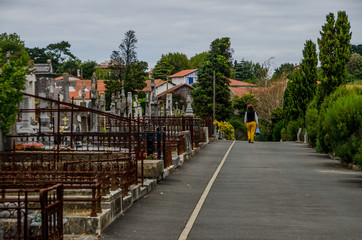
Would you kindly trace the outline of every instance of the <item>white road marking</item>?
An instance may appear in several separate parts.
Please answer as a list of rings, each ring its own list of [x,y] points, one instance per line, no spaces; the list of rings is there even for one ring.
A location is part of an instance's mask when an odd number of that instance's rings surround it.
[[[188,221],[179,238],[179,240],[186,240],[192,228],[201,209],[208,195],[211,188],[219,173],[235,142],[236,141],[234,141],[224,156],[224,157],[214,173],[208,184],[205,189],[195,208]]]

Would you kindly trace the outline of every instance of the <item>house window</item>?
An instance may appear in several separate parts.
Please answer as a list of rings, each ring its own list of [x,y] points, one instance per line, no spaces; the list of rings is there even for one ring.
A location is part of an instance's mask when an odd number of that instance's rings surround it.
[[[189,77],[188,80],[189,81],[188,84],[192,84],[194,82],[194,78],[193,77]]]

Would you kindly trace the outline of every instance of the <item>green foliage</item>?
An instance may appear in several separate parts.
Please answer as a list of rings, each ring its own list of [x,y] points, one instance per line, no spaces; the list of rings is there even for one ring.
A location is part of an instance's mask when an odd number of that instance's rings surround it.
[[[16,118],[18,110],[18,105],[22,100],[23,95],[21,90],[25,90],[26,77],[27,72],[25,68],[27,61],[26,56],[22,57],[20,55],[16,61],[11,61],[2,65],[2,73],[0,76],[0,116],[1,130],[4,136],[9,133],[10,127],[16,122]]]
[[[273,141],[277,141],[276,142],[280,141],[281,137],[282,138],[281,134],[281,130],[282,130],[284,125],[284,121],[280,121],[274,126],[273,133]]]
[[[233,119],[229,121],[232,126],[234,127],[235,131],[235,139],[238,140],[247,140],[247,129],[245,125],[243,124],[243,120],[241,119]]]
[[[309,145],[313,147],[317,146],[316,145],[318,129],[318,111],[316,103],[316,97],[309,105],[306,112],[305,123],[307,131],[308,141]]]
[[[290,80],[285,91],[284,96],[283,112],[284,116],[287,121],[291,121],[299,119],[304,119],[308,105],[312,100],[315,93],[317,82],[318,75],[317,74],[317,64],[318,62],[316,50],[316,45],[310,40],[306,42],[303,52],[303,59],[299,69],[289,76]]]
[[[324,98],[328,96],[339,86],[345,82],[347,75],[346,65],[351,57],[350,51],[351,47],[350,42],[351,38],[350,25],[346,12],[340,10],[336,22],[333,13],[328,14],[326,17],[327,23],[322,28],[321,35],[321,39],[318,39],[319,51],[320,49],[319,56],[322,71],[321,82],[318,89],[318,106],[322,103]]]
[[[98,65],[96,61],[88,60],[86,61],[81,63],[80,66],[81,71],[82,75],[82,78],[87,79],[91,79],[92,76],[96,69],[97,64]]]
[[[362,103],[362,94],[352,94],[347,96],[342,96],[331,102],[325,113],[325,119],[323,119],[323,128],[325,131],[328,138],[324,138],[329,142],[325,144],[331,147],[336,155],[342,158],[343,161],[348,163],[354,161],[362,165],[360,161],[360,157],[362,153],[362,148],[361,150],[362,142],[361,136],[362,128],[362,113],[361,109]]]
[[[232,106],[234,110],[238,110],[239,111],[239,115],[242,119],[244,117],[245,113],[247,110],[247,106],[251,104],[254,105],[255,105],[257,101],[253,95],[249,94],[245,94],[241,97],[239,97],[236,95],[234,96],[232,100]]]
[[[235,139],[234,133],[234,129],[233,125],[228,122],[219,121],[215,120],[216,125],[217,123],[218,129],[218,130],[224,132],[225,136],[227,140],[231,140]]]
[[[173,74],[183,70],[190,69],[191,67],[191,63],[188,59],[186,55],[181,53],[170,53],[166,55],[162,55],[160,60],[158,61],[153,70],[152,74],[154,79],[158,79],[167,80],[168,77]]]
[[[271,116],[271,120],[273,124],[276,124],[282,120],[283,120],[283,108],[281,107],[277,107],[272,110]]]
[[[230,47],[230,42],[229,38],[215,39],[211,44],[210,49],[203,64],[198,73],[198,82],[195,89],[191,93],[193,100],[193,108],[195,113],[199,116],[203,117],[208,116],[212,116],[213,110],[213,73],[215,70],[216,100],[216,119],[221,120],[228,119],[232,112],[232,106],[230,98],[230,92],[228,88],[229,84],[228,78],[230,74],[232,50]]]
[[[286,128],[287,138],[289,141],[293,141],[297,140],[297,134],[300,127],[299,123],[297,122],[299,121],[292,120],[294,121],[289,121]]]
[[[147,76],[146,69],[147,71],[148,65],[146,62],[137,60],[137,54],[135,50],[136,48],[137,39],[133,30],[129,30],[129,31],[125,33],[125,37],[122,41],[119,47],[119,51],[113,51],[111,57],[111,61],[112,63],[110,67],[111,72],[109,76],[109,80],[105,81],[106,87],[106,98],[107,106],[111,105],[110,104],[110,98],[111,94],[120,91],[121,91],[123,87],[125,92],[130,92],[134,93],[138,90],[143,89],[146,85],[145,80]]]
[[[282,128],[281,133],[281,138],[283,141],[287,141],[288,139],[287,131],[286,128]]]
[[[235,79],[238,80],[243,81],[251,83],[256,83],[258,79],[260,79],[264,78],[267,71],[268,71],[266,67],[258,63],[255,64],[251,61],[247,61],[243,59],[238,63],[237,61],[234,61],[234,63]]]
[[[281,64],[281,66],[280,66],[274,70],[273,78],[276,78],[281,77],[283,73],[286,73],[288,75],[294,71],[294,64],[290,63],[283,63],[285,64]]]
[[[351,45],[351,51],[350,49],[351,54],[358,53],[356,54],[362,55],[362,44],[358,44],[360,45]]]
[[[190,58],[191,69],[192,68],[197,69],[201,68],[201,67],[203,64],[208,53],[209,52],[203,52],[199,54],[197,54],[194,56]]]
[[[335,92],[325,99],[323,103],[319,112],[317,142],[316,147],[316,151],[328,153],[334,151],[331,140],[331,134],[328,127],[326,126],[326,122],[328,110],[335,102],[340,100],[338,99],[348,98],[355,95],[362,95],[362,90],[358,88],[347,89],[343,84]],[[355,110],[346,108],[347,111],[353,112]],[[361,122],[360,118],[356,120]]]
[[[7,62],[7,53],[10,52],[10,58],[12,61],[16,61],[21,58],[23,62],[27,62],[28,58],[29,60],[29,56],[26,51],[24,41],[21,41],[20,36],[15,33],[9,34],[5,33],[1,33],[3,34],[0,34],[0,66],[1,66]]]

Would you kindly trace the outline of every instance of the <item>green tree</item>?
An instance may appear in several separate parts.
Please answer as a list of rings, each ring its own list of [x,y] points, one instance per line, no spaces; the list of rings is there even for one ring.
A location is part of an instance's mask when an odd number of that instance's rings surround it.
[[[113,51],[111,57],[111,62],[110,67],[111,73],[109,77],[109,80],[105,81],[106,85],[106,94],[107,106],[110,106],[111,94],[117,91],[121,91],[123,87],[125,92],[132,92],[134,93],[138,90],[142,89],[146,86],[145,81],[147,75],[146,71],[148,67],[146,62],[138,61],[137,58],[136,47],[137,39],[134,30],[130,30],[125,33],[125,37],[119,46],[119,51]]]
[[[252,61],[247,61],[243,59],[238,63],[235,59],[234,65],[235,75],[235,79],[237,80],[249,82],[255,82],[254,63],[253,65]]]
[[[317,73],[317,68],[318,60],[316,50],[316,45],[309,39],[305,44],[303,52],[303,59],[298,69],[293,74],[289,76],[290,80],[288,83],[287,88],[284,94],[283,112],[286,120],[289,121],[301,119],[304,121],[305,116],[308,105],[312,101],[315,94],[317,83],[318,76]]]
[[[20,91],[25,89],[26,76],[27,72],[25,66],[27,66],[27,54],[25,51],[25,56],[21,56],[17,55],[18,59],[15,61],[13,60],[7,63],[0,65],[2,69],[2,72],[0,76],[0,126],[1,136],[6,136],[9,132],[10,127],[16,122],[16,118],[18,111],[18,105],[22,100],[23,93]]]
[[[162,56],[160,60],[159,60],[152,71],[152,77],[155,79],[161,79],[166,81],[169,76],[172,75],[173,68],[169,61],[169,59],[163,55]]]
[[[350,42],[352,33],[350,31],[350,24],[348,21],[348,17],[345,11],[339,11],[336,22],[333,13],[328,14],[326,17],[327,22],[323,27],[322,25],[321,37],[318,41],[319,49],[319,58],[321,62],[321,67],[322,71],[321,82],[318,89],[318,107],[322,103],[324,98],[331,94],[336,88],[345,82],[347,75],[346,65],[351,57],[350,51],[351,47]]]
[[[26,48],[27,51],[30,57],[30,59],[34,60],[35,63],[47,63],[47,60],[51,58],[50,57],[47,53],[47,52],[46,48],[40,48],[36,47],[34,48]]]
[[[191,93],[193,100],[193,108],[195,113],[201,117],[208,116],[212,116],[213,110],[213,74],[215,71],[216,99],[216,120],[226,120],[232,114],[232,106],[230,98],[230,92],[228,88],[229,84],[228,78],[230,77],[232,62],[231,63],[232,55],[232,50],[230,47],[230,39],[225,37],[226,38],[217,39],[212,42],[208,53],[203,64],[198,73],[198,82],[195,89]]]
[[[12,61],[16,61],[17,59],[22,58],[26,62],[29,58],[29,56],[25,48],[24,40],[23,42],[18,34],[14,33],[11,34],[3,33],[1,34],[0,35],[0,66],[1,66],[7,62],[7,55],[8,51],[10,53],[10,57]]]
[[[360,45],[351,45],[351,51],[350,49],[351,54],[358,53],[360,55],[362,55],[362,44],[358,44]]]
[[[239,114],[239,116],[243,118],[245,113],[247,110],[247,106],[250,104],[255,105],[257,101],[253,95],[251,94],[245,94],[241,97],[239,97],[235,95],[232,100],[232,105],[234,110],[238,110]]]
[[[82,73],[82,77],[86,79],[90,79],[95,71],[96,71],[96,66],[98,65],[96,61],[88,60],[84,62],[83,61],[80,65],[80,68]]]
[[[200,69],[208,53],[207,52],[203,52],[199,54],[197,54],[194,56],[190,58],[190,60],[191,68],[198,69]]]
[[[190,69],[191,68],[191,64],[186,55],[181,53],[170,53],[166,55],[162,55],[160,60],[158,61],[153,70],[153,74],[152,74],[154,79],[160,79],[167,80],[168,77],[173,74],[186,69]]]
[[[280,67],[274,70],[273,78],[277,78],[280,77],[283,73],[287,73],[287,75],[288,75],[294,71],[294,64],[289,63],[283,63],[285,64],[281,64],[281,66],[278,66]]]

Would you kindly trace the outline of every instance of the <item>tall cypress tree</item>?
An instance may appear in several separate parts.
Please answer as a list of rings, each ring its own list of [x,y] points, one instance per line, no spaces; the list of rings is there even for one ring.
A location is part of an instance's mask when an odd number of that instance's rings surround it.
[[[298,70],[297,70],[289,77],[291,81],[289,82],[286,90],[284,94],[284,99],[283,110],[285,118],[287,121],[300,119],[304,120],[305,115],[307,107],[310,102],[314,96],[318,78],[317,71],[317,64],[318,62],[316,50],[316,45],[310,40],[308,40],[305,45],[303,52],[303,59]]]
[[[232,54],[232,50],[230,47],[230,38],[221,38],[213,41],[210,46],[210,49],[201,68],[198,73],[198,83],[196,88],[191,92],[193,99],[193,109],[196,114],[202,117],[205,116],[211,116],[213,112],[213,73],[215,70],[216,101],[216,120],[226,120],[232,112],[232,105],[230,97],[230,92],[228,88],[229,84],[228,78],[230,77],[232,62],[231,63]]]
[[[319,57],[321,62],[322,74],[321,83],[319,87],[318,103],[319,107],[324,98],[329,95],[339,86],[344,83],[347,76],[347,72],[346,65],[350,58],[350,49],[351,47],[350,42],[352,34],[350,31],[350,24],[348,21],[348,17],[345,11],[339,11],[336,22],[333,13],[328,14],[326,17],[327,22],[323,27],[322,25],[321,37],[318,41],[319,49],[320,50]]]

